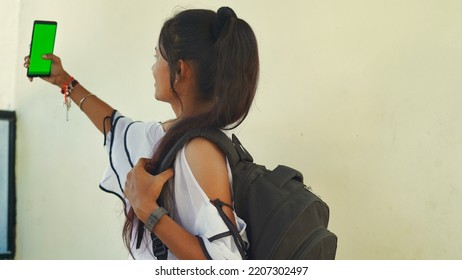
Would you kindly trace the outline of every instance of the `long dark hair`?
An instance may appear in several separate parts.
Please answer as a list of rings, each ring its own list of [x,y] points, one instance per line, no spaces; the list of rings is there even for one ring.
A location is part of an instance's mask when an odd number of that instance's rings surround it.
[[[191,64],[197,85],[198,99],[206,101],[213,101],[213,106],[211,110],[203,114],[186,118],[180,118],[166,133],[157,147],[151,161],[152,168],[151,173],[155,174],[161,160],[180,137],[189,131],[198,128],[208,127],[226,129],[237,127],[247,116],[255,95],[259,73],[259,63],[257,43],[256,38],[250,26],[243,20],[238,18],[232,9],[223,6],[216,13],[208,10],[184,10],[165,22],[160,32],[158,44],[159,50],[164,59],[168,62],[170,71],[170,86],[174,95],[179,99],[174,89],[175,76],[178,71],[178,60],[184,60]],[[138,220],[132,208],[129,209],[123,229],[123,239],[131,254],[131,242],[134,225],[137,220],[138,227],[136,236],[141,237],[144,230],[142,222]]]

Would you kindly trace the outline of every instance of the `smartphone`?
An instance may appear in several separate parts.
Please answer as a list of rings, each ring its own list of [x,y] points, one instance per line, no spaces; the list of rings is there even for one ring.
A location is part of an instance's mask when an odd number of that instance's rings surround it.
[[[50,76],[51,72],[51,67],[52,63],[50,60],[46,60],[42,58],[43,55],[53,53],[57,28],[57,22],[51,21],[43,21],[38,20],[34,21],[31,44],[30,47],[30,64],[27,73],[27,77],[45,77]]]

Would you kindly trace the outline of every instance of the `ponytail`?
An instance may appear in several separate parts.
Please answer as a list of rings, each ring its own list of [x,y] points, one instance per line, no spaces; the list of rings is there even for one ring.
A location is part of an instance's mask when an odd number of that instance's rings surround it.
[[[217,61],[216,68],[216,76],[215,93],[219,100],[215,109],[215,113],[220,122],[223,127],[233,123],[235,124],[232,128],[237,127],[246,117],[249,111],[255,95],[257,84],[259,69],[257,42],[254,34],[250,26],[243,20],[238,18],[232,9],[227,7],[223,7],[218,10],[213,27],[216,40],[214,47],[216,52]]]

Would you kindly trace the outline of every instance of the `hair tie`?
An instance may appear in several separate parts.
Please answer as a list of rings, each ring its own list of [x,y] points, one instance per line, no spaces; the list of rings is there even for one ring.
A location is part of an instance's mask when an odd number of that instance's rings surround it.
[[[222,7],[218,9],[213,25],[212,30],[215,40],[216,38],[217,40],[220,35],[222,30],[230,18],[237,18],[236,14],[231,8],[227,7]]]

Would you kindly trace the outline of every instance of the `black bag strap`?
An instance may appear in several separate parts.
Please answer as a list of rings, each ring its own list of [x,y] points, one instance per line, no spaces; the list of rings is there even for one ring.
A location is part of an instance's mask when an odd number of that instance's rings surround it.
[[[151,233],[151,236],[153,253],[157,260],[167,260],[168,254],[168,249],[164,243],[153,233]]]
[[[218,129],[207,128],[203,129],[194,130],[186,134],[180,138],[167,154],[161,163],[158,172],[160,173],[166,170],[172,166],[177,154],[183,147],[186,143],[194,138],[199,137],[207,139],[216,144],[227,157],[231,167],[232,172],[239,161],[248,161],[252,162],[254,160],[249,153],[245,149],[242,145],[237,137],[233,133],[231,141],[225,133]]]
[[[210,202],[216,207],[219,214],[225,224],[228,228],[232,235],[237,248],[243,260],[247,259],[247,257],[245,247],[245,243],[239,233],[237,228],[223,211],[222,207],[225,206],[232,208],[231,206],[223,202],[218,199],[215,200]]]

